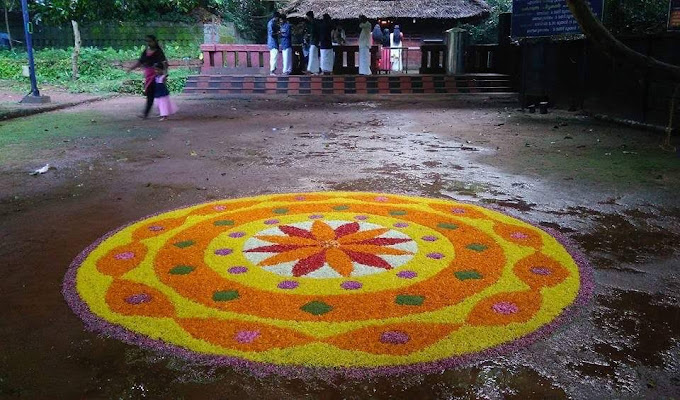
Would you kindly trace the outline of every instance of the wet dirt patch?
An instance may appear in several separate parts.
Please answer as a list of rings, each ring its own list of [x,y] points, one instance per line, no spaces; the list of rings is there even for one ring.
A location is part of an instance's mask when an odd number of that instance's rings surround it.
[[[594,346],[593,350],[610,363],[623,363],[631,365],[643,365],[653,367],[666,367],[667,353],[677,345],[680,334],[680,299],[658,294],[650,294],[642,292],[613,289],[610,293],[598,295],[596,299],[597,305],[593,318],[596,326],[603,330],[607,337],[614,338],[611,343],[602,343]]]
[[[680,242],[680,234],[671,231],[648,220],[620,214],[605,214],[592,212],[595,225],[588,233],[576,234],[572,236],[594,261],[595,267],[619,269],[623,263],[631,264],[642,263],[654,258],[669,257],[675,253]]]

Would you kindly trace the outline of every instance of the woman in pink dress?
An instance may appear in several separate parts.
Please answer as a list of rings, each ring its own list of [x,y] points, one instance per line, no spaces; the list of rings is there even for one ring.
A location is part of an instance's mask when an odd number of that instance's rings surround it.
[[[154,66],[155,70],[154,87],[154,93],[155,101],[158,107],[160,116],[160,121],[165,121],[171,115],[177,112],[177,108],[170,98],[170,93],[166,85],[167,79],[167,73],[162,64],[159,63]]]

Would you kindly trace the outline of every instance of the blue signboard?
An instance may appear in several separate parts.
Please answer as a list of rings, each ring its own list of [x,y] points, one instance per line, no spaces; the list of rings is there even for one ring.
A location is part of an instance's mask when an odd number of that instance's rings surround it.
[[[534,37],[576,34],[582,33],[581,29],[569,10],[565,0],[513,0],[512,25],[512,37]],[[603,9],[603,0],[588,0],[593,11],[600,20],[602,19]]]

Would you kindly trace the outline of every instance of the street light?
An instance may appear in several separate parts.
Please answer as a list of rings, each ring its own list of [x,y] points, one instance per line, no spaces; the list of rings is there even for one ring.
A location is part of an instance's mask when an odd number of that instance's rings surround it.
[[[37,86],[35,71],[35,67],[32,42],[32,23],[30,22],[28,10],[27,0],[21,0],[23,21],[24,25],[25,39],[27,48],[29,68],[29,73],[31,85],[31,92],[22,99],[20,103],[46,103],[50,102],[50,98],[47,96],[41,96]]]

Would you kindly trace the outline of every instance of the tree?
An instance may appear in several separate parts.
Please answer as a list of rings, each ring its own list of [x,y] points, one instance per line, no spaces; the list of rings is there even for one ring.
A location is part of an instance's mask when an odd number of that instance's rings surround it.
[[[680,83],[680,67],[657,60],[639,53],[628,47],[614,37],[595,16],[589,6],[586,0],[566,0],[571,11],[584,33],[609,56],[620,60],[635,67],[642,69],[648,69],[652,71],[656,74],[670,79]]]
[[[10,11],[12,11],[16,4],[16,0],[4,0],[4,19],[6,31],[9,38],[9,43],[10,49],[13,49],[13,45],[9,24],[9,20],[8,15]]]

